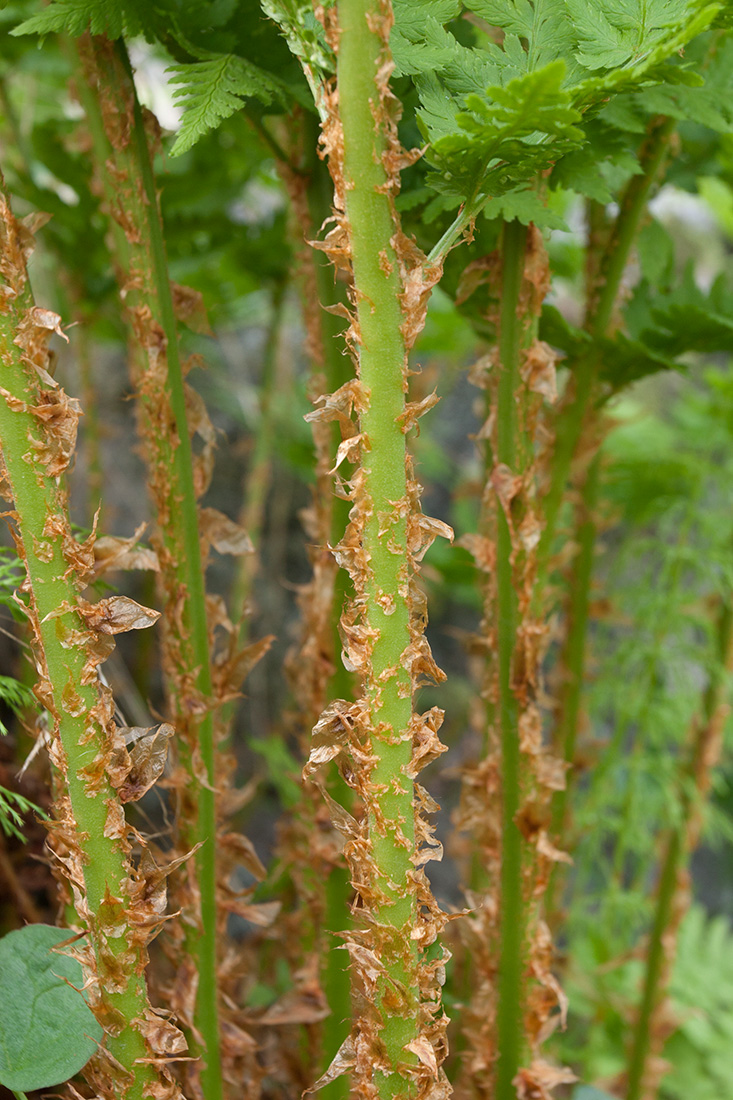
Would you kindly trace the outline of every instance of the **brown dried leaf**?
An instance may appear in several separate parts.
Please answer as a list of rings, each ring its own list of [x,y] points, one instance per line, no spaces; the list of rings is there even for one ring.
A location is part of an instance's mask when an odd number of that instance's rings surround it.
[[[413,746],[412,758],[409,765],[403,769],[406,775],[414,779],[423,768],[447,751],[447,746],[442,743],[438,736],[438,731],[442,725],[445,713],[438,707],[434,707],[423,715],[413,715],[410,723],[412,732]]]
[[[487,575],[495,572],[497,555],[496,544],[491,538],[475,533],[469,533],[464,535],[459,539],[457,544],[467,550],[473,557],[478,568]]]
[[[129,740],[133,736],[134,742],[129,750],[129,773],[117,790],[122,803],[139,800],[153,785],[164,771],[169,742],[176,732],[171,725],[163,724],[156,729],[152,727],[148,730],[135,727],[119,731]]]
[[[353,1036],[349,1035],[342,1044],[326,1072],[310,1088],[305,1090],[306,1094],[320,1090],[339,1077],[353,1069],[356,1064],[356,1051]]]
[[[130,538],[111,536],[104,536],[96,539],[93,548],[95,565],[94,570],[96,577],[116,570],[150,570],[158,573],[160,567],[157,554],[150,548],[139,545],[139,540],[145,529],[145,524],[141,524]]]
[[[61,337],[68,343],[69,339],[60,327],[61,321],[61,317],[53,311],[41,307],[35,306],[30,309],[29,317],[32,324],[38,327],[55,333]]]
[[[405,1045],[403,1049],[415,1054],[423,1065],[427,1066],[436,1079],[438,1079],[439,1069],[434,1048],[429,1039],[425,1035],[421,1035]]]
[[[138,1026],[154,1053],[160,1056],[183,1054],[189,1047],[182,1032],[168,1020],[157,1014],[154,1009],[148,1008],[145,1020],[138,1020]]]
[[[174,309],[177,319],[185,324],[194,332],[207,335],[212,334],[202,293],[190,287],[172,282],[171,287]]]
[[[206,544],[211,544],[220,554],[241,555],[255,552],[254,548],[246,531],[237,523],[216,509],[212,508],[201,508],[199,512],[199,523],[202,538]]]
[[[302,774],[306,778],[321,766],[336,758],[348,744],[360,712],[356,705],[343,700],[334,700],[325,710],[312,731],[310,755]]]
[[[555,403],[558,395],[557,390],[556,369],[557,355],[551,347],[543,341],[536,340],[525,353],[523,362],[520,368],[521,375],[529,390],[542,396],[551,404]]]
[[[440,398],[434,389],[432,392],[420,400],[406,403],[404,411],[397,417],[397,421],[400,426],[402,431],[406,434],[412,427],[417,426],[418,419],[422,416],[439,402]]]
[[[560,1084],[571,1084],[579,1079],[567,1068],[556,1067],[541,1059],[537,1059],[531,1063],[530,1068],[520,1070],[512,1082],[517,1091],[518,1100],[551,1100],[550,1091]]]
[[[360,433],[343,440],[340,444],[337,450],[336,463],[329,472],[331,474],[335,473],[339,466],[346,460],[352,463],[358,462],[362,446],[368,451],[368,440],[366,435]]]
[[[539,852],[544,856],[554,862],[561,862],[572,865],[573,861],[569,854],[556,848],[550,840],[545,830],[540,830],[537,838],[536,845]]]
[[[99,601],[94,605],[80,601],[79,610],[84,620],[90,628],[104,634],[114,634],[136,629],[143,629],[155,624],[160,617],[160,612],[143,606],[126,596],[112,596]]]
[[[322,403],[318,408],[307,414],[304,418],[307,422],[328,421],[334,420],[349,421],[354,408],[359,413],[368,408],[368,394],[362,383],[357,379],[351,379],[330,395],[321,395],[315,400]]]
[[[245,867],[258,881],[266,877],[266,869],[262,863],[252,843],[246,835],[238,833],[228,833],[216,839],[218,847],[226,850],[229,855],[233,857],[234,863]]]

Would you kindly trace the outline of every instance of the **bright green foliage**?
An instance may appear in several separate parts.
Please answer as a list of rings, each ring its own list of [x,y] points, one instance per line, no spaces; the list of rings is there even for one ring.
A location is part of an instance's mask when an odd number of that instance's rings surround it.
[[[665,1056],[673,1061],[674,1069],[663,1081],[661,1095],[665,1100],[686,1100],[693,1095],[696,1100],[732,1100],[733,1084],[730,1071],[730,1053],[733,1046],[733,1014],[729,1011],[733,998],[733,932],[726,915],[708,919],[702,906],[693,906],[680,929],[677,960],[670,988],[673,1010],[678,1024],[665,1049]]]
[[[113,0],[55,0],[48,7],[34,15],[14,29],[13,34],[35,34],[66,33],[77,36],[88,30],[93,34],[105,34],[109,37],[116,38],[120,36],[125,28],[126,5]]]
[[[20,794],[0,786],[0,827],[6,836],[11,836],[21,841],[25,839],[22,830],[24,826],[24,816],[33,812],[39,815],[44,816],[40,808]]]
[[[697,0],[636,0],[617,0],[613,3],[596,3],[591,0],[565,0],[566,9],[571,22],[578,49],[578,59],[589,70],[635,67],[648,58],[657,47],[667,48],[671,29],[688,25],[706,7]],[[712,5],[706,5],[711,16],[716,11]]]
[[[37,701],[30,688],[10,676],[0,676],[0,701],[10,708],[18,716],[23,709],[34,709],[37,705]],[[7,734],[7,730],[4,724],[0,720],[0,734]]]
[[[83,1067],[95,1051],[104,1034],[79,990],[83,982],[82,968],[77,960],[52,948],[69,939],[69,931],[41,924],[34,924],[10,933],[0,940],[0,1083],[15,1091],[29,1091],[61,1084]]]
[[[247,98],[254,97],[267,105],[276,99],[284,106],[289,102],[289,91],[283,83],[245,59],[229,54],[172,67],[167,71],[173,74],[172,83],[185,85],[174,94],[182,101],[184,109],[180,130],[171,151],[171,156],[177,156],[191,148],[202,135],[242,108]]]
[[[570,95],[561,88],[566,70],[561,62],[557,61],[539,70],[516,77],[504,86],[489,84],[481,94],[470,92],[460,102],[447,100],[443,83],[435,74],[425,74],[416,80],[423,105],[418,117],[431,146],[431,159],[440,166],[440,175],[432,180],[435,187],[458,201],[468,197],[475,201],[481,192],[484,204],[493,196],[509,190],[517,181],[530,179],[583,139],[578,124],[582,116],[571,104]]]
[[[539,0],[484,0],[466,5],[474,14],[504,32],[501,48],[488,34],[475,27],[472,44],[466,44],[465,23],[458,38],[457,5],[443,0],[418,9],[406,0],[397,0],[392,40],[397,74],[412,76],[420,100],[415,120],[429,144],[425,218],[428,222],[464,202],[455,227],[435,250],[442,255],[471,218],[483,210],[488,217],[527,219],[526,187],[519,186],[560,163],[557,183],[604,202],[610,201],[612,175],[634,170],[633,157],[620,133],[611,133],[608,121],[599,126],[595,116],[604,112],[610,94],[638,89],[641,102],[649,85],[677,89],[676,112],[684,112],[688,100],[697,104],[697,115],[715,116],[718,123],[727,126],[725,110],[714,111],[711,94],[698,101],[694,98],[701,78],[676,54],[711,23],[719,6],[679,0],[674,4],[601,3],[573,0],[566,5]],[[558,227],[556,218],[540,214],[535,203],[533,221],[548,228]],[[605,32],[589,39],[596,22]],[[643,43],[639,44],[638,27],[644,28]],[[716,83],[722,74],[723,66],[715,74]],[[660,112],[659,103],[648,112]]]

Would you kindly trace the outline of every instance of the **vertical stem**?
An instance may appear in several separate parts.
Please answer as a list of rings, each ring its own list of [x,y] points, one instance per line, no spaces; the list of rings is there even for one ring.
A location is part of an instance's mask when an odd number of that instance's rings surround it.
[[[526,917],[523,894],[523,841],[517,822],[521,798],[518,704],[514,690],[512,672],[517,641],[518,605],[514,581],[512,536],[504,510],[500,506],[498,513],[496,579],[497,591],[496,609],[498,646],[498,717],[500,733],[502,781],[502,817],[497,1018],[498,1055],[496,1085],[497,1100],[515,1100],[516,1091],[512,1083],[522,1062],[524,1052],[522,990],[524,985]],[[525,319],[521,316],[520,300],[527,236],[526,227],[515,221],[505,224],[502,239],[502,288],[499,342],[499,364],[496,460],[517,474],[517,397],[520,357],[526,334]]]
[[[320,565],[329,575],[323,579],[332,586],[329,654],[333,670],[327,684],[324,705],[338,698],[353,697],[354,677],[343,664],[338,626],[349,584],[348,572],[339,568],[327,546],[338,546],[348,525],[349,501],[333,495],[330,469],[342,437],[338,422],[328,425],[313,425],[317,452],[321,445],[317,433],[322,431],[330,437],[329,446],[324,446],[330,460],[318,471],[315,490],[317,511],[322,512],[324,545],[321,551],[328,559]],[[349,1034],[351,1014],[351,986],[349,974],[341,952],[334,950],[328,941],[351,925],[348,900],[352,890],[346,866],[334,865],[329,868],[325,889],[322,983],[330,1013],[323,1024],[323,1047],[329,1063]],[[326,392],[334,392],[349,379],[350,372],[343,338],[344,320],[325,307],[346,306],[348,300],[345,282],[337,279],[327,256],[320,250],[311,250],[315,277],[315,307],[317,311],[318,357],[322,363]],[[310,240],[314,238],[332,213],[333,187],[328,173],[317,154],[317,134],[311,120],[307,119],[305,156],[308,168],[307,201]],[[338,1077],[322,1089],[323,1100],[347,1100],[350,1085],[345,1077]],[[332,793],[350,811],[352,802],[349,789],[338,775]],[[317,369],[314,355],[313,370]]]
[[[273,414],[273,399],[275,391],[277,358],[280,345],[287,286],[287,280],[282,280],[273,287],[271,308],[272,312],[263,359],[261,379],[259,389],[259,407],[255,439],[248,471],[241,514],[241,524],[248,533],[254,545],[258,547],[264,526],[268,492],[271,480],[273,455],[276,447],[276,435]],[[253,581],[258,569],[258,559],[247,556],[239,560],[229,600],[231,621],[239,625],[240,641],[246,642],[248,624],[247,607]],[[228,714],[232,714],[236,708],[232,705],[226,708]]]
[[[371,638],[370,670],[365,684],[371,755],[376,759],[370,776],[369,838],[377,876],[378,897],[371,910],[382,941],[381,959],[387,976],[379,980],[376,1001],[386,1061],[392,1072],[375,1074],[380,1096],[386,1098],[408,1093],[397,1064],[407,1060],[404,1047],[419,1036],[416,992],[418,957],[417,942],[409,937],[416,919],[416,896],[412,881],[414,844],[413,783],[406,774],[412,755],[411,737],[406,736],[412,714],[411,676],[400,660],[410,641],[410,619],[406,587],[408,567],[406,518],[395,511],[395,503],[407,500],[406,441],[398,420],[405,407],[404,348],[398,260],[392,242],[395,226],[382,159],[388,148],[384,129],[375,124],[378,72],[385,44],[375,27],[384,17],[379,0],[343,0],[338,4],[339,40],[337,78],[343,137],[346,213],[349,224],[358,325],[360,378],[369,402],[359,425],[366,438],[362,464],[365,511],[362,546],[369,564],[365,587],[366,626]]]
[[[673,119],[657,118],[651,122],[639,155],[642,174],[633,176],[627,186],[605,247],[597,260],[593,252],[600,242],[599,212],[593,205],[589,210],[589,230],[587,270],[589,285],[584,329],[598,341],[613,329],[615,307],[628,259],[644,215],[651,190],[661,170],[675,126]],[[594,516],[599,492],[600,466],[599,439],[594,441],[595,451],[580,489],[580,502],[576,510],[574,541],[580,548],[571,565],[564,640],[560,663],[564,678],[560,691],[555,741],[567,763],[573,765],[580,719],[588,634],[590,593],[597,528]],[[543,592],[560,506],[582,438],[592,438],[597,415],[587,407],[597,389],[601,352],[597,346],[575,365],[571,384],[573,389],[558,418],[551,484],[544,501],[545,526],[538,549],[539,565],[538,592]],[[565,789],[557,792],[553,801],[553,836],[563,837],[573,773],[569,771]],[[548,892],[548,913],[552,913],[560,870],[554,869]]]
[[[587,333],[596,338],[606,336],[612,326],[614,310],[624,272],[652,189],[665,158],[676,123],[673,119],[656,118],[650,125],[645,142],[640,151],[641,173],[632,177],[625,190],[618,213],[600,263],[596,285],[587,303],[585,326]],[[599,348],[594,348],[574,365],[571,383],[572,389],[559,414],[556,427],[556,443],[552,466],[552,480],[543,502],[543,511],[545,523],[538,550],[539,570],[538,591],[542,592],[556,530],[558,516],[590,401],[596,386],[600,355]]]
[[[180,790],[179,825],[181,844],[186,850],[200,844],[195,856],[199,902],[189,896],[187,903],[194,911],[184,925],[187,955],[195,960],[198,982],[194,1023],[203,1038],[206,1062],[200,1077],[207,1100],[220,1100],[223,1094],[217,985],[216,910],[216,819],[212,684],[204,581],[190,435],[186,409],[186,397],[158,198],[144,123],[124,45],[86,37],[79,40],[79,52],[86,80],[99,101],[89,117],[100,116],[112,153],[102,164],[107,201],[125,231],[124,256],[117,257],[128,279],[125,298],[135,335],[148,364],[137,380],[158,525],[157,540],[165,598],[165,669],[181,761],[187,776],[185,790]]]
[[[0,298],[0,356],[3,366],[3,398],[0,402],[0,446],[5,477],[13,496],[16,545],[27,569],[28,608],[40,677],[37,693],[55,720],[52,758],[65,783],[68,796],[59,799],[57,827],[67,852],[65,865],[78,890],[78,912],[89,932],[94,957],[87,960],[95,974],[95,1005],[107,1033],[106,1047],[122,1069],[111,1070],[106,1082],[95,1081],[106,1095],[140,1100],[162,1084],[150,1059],[145,1027],[151,1019],[144,976],[148,952],[133,919],[135,883],[129,861],[130,848],[122,805],[107,772],[116,743],[112,699],[97,677],[97,667],[110,651],[93,626],[95,610],[103,622],[104,609],[91,607],[79,598],[79,589],[89,572],[88,553],[72,537],[62,476],[71,457],[79,409],[58,387],[42,388],[34,365],[48,369],[49,312],[35,309],[27,277],[20,234],[5,197],[0,190],[0,259],[4,293]],[[53,417],[40,415],[52,409]]]
[[[569,583],[563,647],[559,662],[564,678],[560,690],[558,705],[559,717],[554,733],[555,753],[571,765],[575,758],[582,692],[584,684],[591,586],[597,530],[595,516],[598,496],[600,465],[600,454],[596,451],[586,473],[581,491],[581,498],[577,506],[576,533],[578,551],[572,562]],[[569,772],[564,788],[556,793],[553,807],[552,832],[555,837],[564,837],[568,794],[572,776]],[[552,897],[555,875],[548,889],[547,912],[552,913]]]
[[[679,880],[684,861],[696,842],[700,804],[709,790],[711,771],[719,755],[727,677],[733,669],[733,605],[729,597],[722,601],[716,623],[716,659],[704,697],[700,715],[693,724],[689,759],[682,773],[680,821],[668,833],[660,874],[655,914],[646,955],[646,965],[642,997],[629,1058],[627,1100],[640,1100],[645,1093],[650,1060],[660,1051],[654,1049],[653,1026],[655,1012],[662,999],[666,983],[665,968],[669,971],[673,960],[667,940],[671,931],[675,933],[683,912],[674,913],[674,903],[680,884]]]

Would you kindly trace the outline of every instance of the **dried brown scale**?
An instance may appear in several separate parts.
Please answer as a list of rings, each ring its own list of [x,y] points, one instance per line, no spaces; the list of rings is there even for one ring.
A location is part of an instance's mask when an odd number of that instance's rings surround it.
[[[481,530],[462,539],[485,579],[486,600],[479,644],[487,653],[482,694],[492,714],[498,705],[496,613],[497,509],[503,512],[510,535],[512,579],[518,611],[510,687],[517,702],[521,795],[516,822],[524,838],[523,889],[526,923],[524,1014],[523,1027],[532,1062],[515,1081],[518,1097],[547,1100],[554,1085],[573,1077],[542,1062],[538,1053],[540,1044],[565,1013],[565,999],[552,973],[552,948],[548,930],[541,918],[541,900],[554,861],[569,859],[552,845],[547,834],[551,793],[565,785],[564,763],[550,756],[543,745],[540,704],[545,703],[540,670],[548,639],[548,625],[533,614],[533,592],[541,527],[537,499],[538,466],[545,446],[546,428],[542,420],[542,401],[556,400],[555,357],[549,346],[532,338],[520,355],[520,386],[515,395],[517,456],[514,470],[489,458]],[[460,1096],[492,1096],[496,1055],[496,946],[499,932],[502,831],[501,804],[502,780],[501,748],[495,723],[490,722],[484,759],[464,770],[457,828],[475,836],[475,857],[492,885],[487,893],[468,896],[474,911],[462,927],[463,949],[471,960],[472,994],[464,1014],[468,1050],[460,1086]],[[518,310],[528,331],[549,287],[549,268],[539,232],[530,226]],[[487,320],[498,326],[502,268],[499,252],[470,265],[460,282],[459,297],[464,300],[480,290],[491,303]],[[487,441],[490,457],[496,450],[498,361],[493,353],[480,359],[469,375],[472,382],[492,395],[488,418],[477,439]]]

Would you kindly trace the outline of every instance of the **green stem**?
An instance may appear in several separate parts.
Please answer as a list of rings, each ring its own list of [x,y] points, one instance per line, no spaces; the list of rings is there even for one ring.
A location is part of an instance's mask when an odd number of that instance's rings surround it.
[[[359,373],[369,403],[361,417],[361,429],[367,439],[362,458],[363,499],[354,506],[363,506],[363,547],[366,557],[364,592],[371,651],[365,686],[371,756],[375,759],[368,783],[368,832],[377,878],[371,910],[386,976],[378,981],[375,999],[381,1049],[392,1072],[374,1072],[381,1098],[413,1096],[414,1089],[397,1067],[411,1060],[404,1047],[419,1037],[418,947],[411,933],[415,923],[417,899],[413,880],[415,843],[413,782],[407,774],[412,754],[411,738],[406,735],[412,715],[412,680],[401,659],[410,641],[410,615],[405,582],[410,569],[405,512],[395,514],[395,502],[407,501],[406,442],[398,420],[405,407],[405,363],[398,259],[392,242],[396,231],[382,158],[387,150],[386,122],[374,122],[380,108],[377,78],[386,51],[382,33],[384,6],[377,0],[343,0],[338,4],[339,40],[337,79],[343,135],[346,215],[349,224],[359,336]]]
[[[620,207],[600,263],[596,286],[587,303],[585,329],[595,339],[607,336],[612,326],[613,315],[623,276],[649,197],[665,158],[676,123],[673,119],[656,118],[649,128],[646,140],[640,152],[641,173],[632,177],[625,190]],[[596,390],[601,351],[595,346],[574,365],[571,378],[571,399],[565,401],[556,423],[556,444],[553,456],[551,483],[543,502],[544,528],[538,549],[539,569],[537,591],[543,593],[560,509],[592,396]]]
[[[147,954],[136,931],[133,935],[129,848],[124,830],[110,828],[124,812],[104,768],[110,759],[113,724],[111,697],[96,679],[98,637],[82,617],[79,593],[84,568],[75,553],[60,476],[70,456],[59,462],[59,441],[34,411],[57,403],[59,423],[66,427],[77,414],[59,390],[42,390],[33,364],[43,361],[48,332],[38,327],[18,233],[4,194],[0,192],[1,215],[0,238],[6,294],[0,318],[0,355],[3,365],[3,399],[0,403],[0,444],[5,475],[15,503],[16,542],[27,569],[30,603],[28,611],[36,641],[36,655],[42,677],[38,688],[55,724],[55,760],[66,784],[71,807],[61,825],[71,868],[82,872],[86,896],[79,907],[88,926],[95,955],[102,1015],[108,1030],[107,1048],[125,1071],[117,1093],[127,1100],[141,1100],[154,1087],[163,1087],[153,1066],[139,1061],[151,1056],[141,1028],[149,1012],[144,975]]]
[[[597,532],[595,517],[599,490],[600,453],[596,452],[586,473],[577,510],[576,529],[577,552],[571,563],[563,646],[559,662],[563,679],[559,693],[558,706],[559,718],[554,732],[555,754],[572,765],[575,760],[581,701],[585,675],[591,585]],[[552,811],[552,836],[564,838],[569,792],[574,775],[570,770],[567,774],[565,787],[554,795]],[[554,909],[554,896],[558,875],[557,866],[552,872],[546,897],[546,912],[551,915]]]
[[[619,212],[605,246],[599,256],[596,250],[601,238],[600,212],[596,203],[589,206],[589,232],[587,270],[588,286],[585,329],[597,340],[609,334],[624,271],[647,206],[650,190],[656,181],[668,149],[675,124],[672,119],[654,119],[639,155],[642,173],[631,178],[621,202]],[[555,743],[567,764],[574,765],[585,674],[590,595],[597,530],[595,519],[599,490],[600,456],[596,450],[580,489],[580,502],[576,512],[574,539],[579,548],[571,566],[563,648],[560,660],[564,678],[560,691]],[[598,387],[597,375],[601,352],[596,348],[576,364],[572,377],[573,399],[566,403],[558,419],[551,486],[544,502],[545,525],[538,551],[539,562],[538,593],[544,590],[559,509],[583,433],[592,433],[595,414],[587,408]],[[566,787],[553,798],[552,823],[554,838],[564,838],[569,797],[574,776],[572,770],[567,773]],[[547,913],[551,919],[562,868],[554,867],[547,892]]]
[[[254,445],[248,471],[240,522],[242,527],[247,531],[254,546],[258,547],[264,526],[267,496],[271,481],[272,464],[277,445],[277,437],[273,406],[277,377],[276,367],[280,343],[287,287],[287,278],[275,284],[272,296],[272,312],[262,366],[262,376],[259,388],[259,406]],[[239,643],[246,643],[249,622],[247,608],[253,582],[258,566],[256,555],[242,556],[238,563],[229,601],[231,622],[239,625]],[[227,716],[233,714],[235,707],[231,704],[224,709]]]
[[[139,283],[128,291],[126,299],[134,331],[150,365],[138,381],[152,492],[157,510],[159,555],[165,599],[165,668],[182,765],[188,774],[185,792],[181,790],[180,837],[185,849],[200,845],[195,856],[201,911],[185,922],[186,950],[197,966],[198,982],[194,1024],[203,1037],[206,1060],[200,1079],[207,1100],[220,1100],[223,1094],[217,987],[216,912],[216,814],[212,687],[206,605],[191,444],[177,328],[155,181],[144,123],[124,45],[98,38],[80,40],[80,55],[87,80],[98,97],[102,122],[111,147],[115,175],[110,176],[107,161],[102,164],[108,201],[113,211],[120,211],[127,241],[120,263]],[[193,762],[200,757],[204,778]]]
[[[341,952],[332,946],[338,941],[332,936],[350,927],[348,899],[352,891],[349,875],[343,867],[332,866],[328,875],[325,890],[323,986],[330,1012],[323,1025],[323,1043],[328,1065],[349,1034],[351,1014],[350,977]],[[316,305],[318,310],[318,335],[327,392],[335,392],[349,377],[349,359],[344,353],[344,319],[323,307],[347,304],[346,284],[335,277],[332,265],[322,250],[311,250],[315,274]],[[313,239],[332,212],[333,190],[330,177],[317,153],[317,131],[309,115],[304,121],[306,128],[306,159],[308,170],[307,202],[310,225],[308,237]],[[353,697],[354,678],[342,661],[338,625],[349,587],[348,572],[336,567],[333,576],[330,652],[334,671],[328,683],[326,702]],[[332,494],[332,476],[326,470],[318,477],[315,491],[319,498],[317,508],[324,507],[326,498],[329,502],[325,519],[330,521],[328,544],[335,547],[341,542],[348,523],[350,502]],[[347,1100],[349,1089],[348,1079],[342,1075],[323,1087],[322,1100]],[[338,776],[331,789],[332,796],[348,810],[352,809],[351,791]],[[314,425],[315,430],[328,430],[330,437],[330,455],[334,456],[341,441],[340,425],[334,422],[331,426]]]
[[[516,1090],[512,1083],[521,1065],[525,1051],[523,1032],[523,1002],[526,918],[523,897],[523,841],[516,819],[521,801],[518,724],[518,702],[512,685],[512,672],[517,641],[518,603],[514,580],[512,535],[503,509],[498,507],[496,580],[497,592],[496,612],[498,644],[498,715],[501,750],[502,788],[502,823],[497,1008],[497,1053],[496,1100],[516,1100]],[[517,391],[520,383],[519,366],[527,327],[520,308],[520,296],[524,267],[527,230],[520,222],[505,223],[502,242],[503,265],[499,349],[496,461],[516,473],[520,450],[517,439]]]
[[[701,716],[693,725],[693,742],[688,762],[682,773],[680,821],[668,834],[661,870],[654,919],[646,955],[646,965],[642,998],[629,1059],[627,1100],[641,1100],[649,1060],[652,1055],[653,1017],[663,995],[665,981],[664,970],[672,961],[665,943],[670,927],[675,923],[674,900],[679,888],[679,873],[683,862],[694,842],[694,819],[698,811],[698,799],[704,796],[708,789],[722,707],[725,699],[726,677],[733,667],[733,605],[728,598],[721,605],[716,626],[716,661],[704,696]]]

